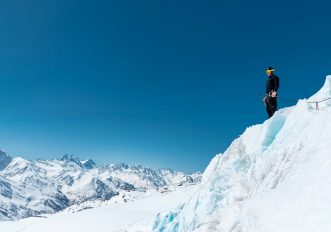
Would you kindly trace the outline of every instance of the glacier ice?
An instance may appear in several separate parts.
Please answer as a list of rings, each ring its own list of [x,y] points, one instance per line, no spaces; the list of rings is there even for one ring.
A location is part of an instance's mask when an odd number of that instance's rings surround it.
[[[152,222],[146,226],[144,231],[165,232],[209,232],[213,231],[232,232],[299,232],[331,231],[331,100],[320,103],[318,112],[310,101],[317,101],[331,97],[331,76],[327,76],[324,86],[314,95],[308,99],[299,100],[295,106],[279,110],[273,117],[262,124],[249,127],[239,138],[235,140],[225,152],[214,157],[205,171],[201,182],[187,202],[176,210],[160,213]],[[136,231],[133,227],[127,231]]]

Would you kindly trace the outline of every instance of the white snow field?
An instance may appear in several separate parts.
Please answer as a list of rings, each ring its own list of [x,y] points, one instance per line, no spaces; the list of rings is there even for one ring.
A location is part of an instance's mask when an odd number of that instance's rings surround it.
[[[152,221],[139,223],[129,227],[126,231],[135,232],[139,231],[144,232],[154,231],[163,232],[319,232],[331,232],[331,100],[319,103],[319,111],[309,102],[325,99],[331,97],[331,76],[328,76],[322,89],[309,99],[299,100],[295,106],[279,110],[273,117],[262,124],[250,127],[237,139],[230,146],[223,154],[219,154],[211,161],[204,174],[201,183],[186,203],[177,209],[158,214]]]
[[[0,221],[0,232],[47,232],[92,232],[96,231],[101,232],[123,232],[127,226],[140,221],[153,218],[158,212],[172,209],[185,202],[190,194],[196,186],[192,185],[188,186],[176,187],[168,192],[160,192],[155,190],[147,191],[146,193],[128,192],[115,197],[108,201],[85,202],[85,206],[79,205],[73,206],[59,213],[51,215],[44,215],[41,217],[32,217],[15,221]],[[95,207],[91,209],[79,210],[86,207]],[[122,200],[125,196],[126,202]]]

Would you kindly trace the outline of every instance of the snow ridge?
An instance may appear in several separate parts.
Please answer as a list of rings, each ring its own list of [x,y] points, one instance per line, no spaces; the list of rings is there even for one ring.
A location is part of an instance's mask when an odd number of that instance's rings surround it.
[[[279,110],[273,117],[262,124],[249,127],[239,138],[235,140],[225,152],[214,157],[205,171],[201,182],[187,202],[175,210],[158,214],[154,220],[140,225],[140,231],[169,232],[206,232],[213,231],[236,232],[263,232],[267,231],[284,232],[294,232],[331,231],[331,193],[331,156],[330,152],[331,142],[331,101],[322,102],[318,112],[309,102],[331,97],[331,76],[327,76],[324,87],[308,100],[299,100],[295,106]],[[125,231],[137,231],[137,224]]]

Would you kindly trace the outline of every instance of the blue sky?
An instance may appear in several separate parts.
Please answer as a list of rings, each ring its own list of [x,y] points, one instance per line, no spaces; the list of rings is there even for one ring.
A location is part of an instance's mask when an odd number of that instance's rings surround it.
[[[265,109],[258,96],[265,88],[265,67],[274,66],[281,80],[280,97],[296,99],[310,96],[320,88],[327,74],[331,73],[331,47],[330,42],[331,4],[326,1],[245,1],[241,0],[229,1],[160,1],[156,0],[140,1],[125,0],[117,1],[78,1],[68,0],[46,1],[40,0],[18,1],[2,0],[0,4],[0,108],[0,147],[11,155],[18,155],[28,159],[61,157],[65,153],[74,154],[82,158],[92,158],[100,164],[121,162],[136,163],[155,168],[168,167],[189,172],[204,169],[214,155],[225,150],[234,138],[239,136],[247,126],[263,122],[266,118]],[[281,107],[288,106],[289,102],[279,102]]]

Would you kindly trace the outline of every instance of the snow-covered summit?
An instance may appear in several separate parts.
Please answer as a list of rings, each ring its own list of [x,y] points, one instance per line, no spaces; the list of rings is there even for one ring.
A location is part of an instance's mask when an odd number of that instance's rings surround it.
[[[308,102],[321,100],[331,96],[331,76],[328,76],[322,89],[307,100],[300,100],[295,106],[280,110],[270,119],[261,124],[249,127],[239,138],[235,140],[225,152],[214,157],[205,171],[201,183],[186,203],[177,209],[169,212],[160,213],[151,223],[136,225],[126,231],[201,232],[217,231],[232,232],[264,232],[268,231],[281,232],[300,232],[331,231],[331,133],[331,100],[323,102],[318,110]]]
[[[86,168],[88,169],[92,169],[96,167],[97,166],[95,162],[91,159],[86,160],[82,161],[81,160],[82,165]]]
[[[82,161],[80,161],[80,158],[74,155],[65,154],[59,161],[63,161],[65,163],[74,163],[81,167],[83,167],[86,162]],[[95,162],[91,160],[93,163]]]
[[[0,171],[4,169],[12,160],[12,158],[6,154],[6,153],[1,150],[0,151]]]

